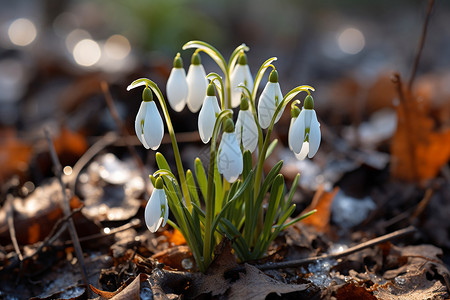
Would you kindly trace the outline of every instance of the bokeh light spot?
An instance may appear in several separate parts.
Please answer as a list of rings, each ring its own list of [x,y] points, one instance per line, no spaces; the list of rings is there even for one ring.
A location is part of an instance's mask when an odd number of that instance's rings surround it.
[[[90,39],[83,39],[76,44],[73,50],[73,56],[76,63],[82,66],[91,66],[98,62],[101,56],[101,51],[100,47],[97,42]]]
[[[112,59],[119,60],[123,59],[128,56],[131,50],[131,47],[129,42],[127,38],[121,35],[114,35],[109,38],[106,41],[104,45],[104,49],[105,55]]]
[[[355,28],[347,28],[340,33],[338,37],[338,43],[339,47],[344,53],[351,54],[356,54],[363,50],[363,49],[365,45],[365,38],[362,32],[359,30]]]
[[[33,22],[28,19],[24,18],[19,18],[12,22],[8,30],[8,35],[10,40],[14,45],[21,46],[26,46],[30,44],[36,39],[37,33],[36,27]]]

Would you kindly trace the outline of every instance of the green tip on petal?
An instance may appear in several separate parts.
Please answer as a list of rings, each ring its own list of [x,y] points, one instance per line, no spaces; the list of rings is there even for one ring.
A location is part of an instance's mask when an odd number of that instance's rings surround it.
[[[297,118],[299,115],[301,111],[297,106],[293,106],[291,109],[291,117],[293,118]]]
[[[234,132],[234,126],[233,122],[231,118],[226,118],[224,121],[224,132],[230,133]]]
[[[303,105],[305,109],[314,109],[314,101],[311,95],[310,95],[306,96],[306,97],[304,101],[304,105]]]
[[[241,97],[240,110],[245,111],[249,109],[249,102],[248,97],[244,96]]]
[[[144,102],[149,102],[153,101],[153,96],[152,92],[150,88],[146,87],[143,91],[142,98]]]
[[[272,70],[272,72],[271,72],[269,77],[269,81],[273,83],[277,83],[278,81],[278,72],[276,70]]]
[[[180,55],[180,53],[177,53],[176,57],[174,58],[173,65],[174,68],[179,68],[177,69],[183,68],[183,61]]]
[[[199,53],[195,52],[194,52],[193,56],[192,54],[191,63],[193,65],[201,65],[201,59]]]
[[[161,177],[158,177],[156,180],[155,184],[155,188],[158,189],[163,189],[163,181]]]
[[[245,51],[241,51],[240,54],[238,61],[238,64],[241,65],[247,65],[247,57],[245,53],[243,52]]]
[[[216,95],[215,91],[215,87],[213,83],[212,82],[208,85],[207,90],[207,96],[214,96]]]

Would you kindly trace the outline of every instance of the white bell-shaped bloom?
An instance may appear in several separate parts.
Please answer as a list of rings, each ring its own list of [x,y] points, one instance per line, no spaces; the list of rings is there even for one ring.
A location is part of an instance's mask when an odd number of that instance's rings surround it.
[[[306,157],[309,151],[309,143],[307,142],[303,142],[303,144],[300,153],[294,153],[297,160],[304,160]],[[292,152],[293,150],[291,145],[290,138],[291,130],[297,118],[298,117],[292,117],[290,123],[289,131],[288,135],[289,141],[289,148]]]
[[[212,136],[217,114],[219,114],[220,110],[216,96],[206,96],[204,100],[203,104],[198,117],[198,124],[199,134],[204,144],[208,143]]]
[[[186,78],[188,86],[188,90],[187,105],[189,109],[192,113],[196,113],[200,108],[205,98],[208,84],[205,71],[203,66],[200,61],[200,57],[198,53],[194,53],[191,64],[189,68],[188,73]]]
[[[288,137],[289,145],[293,152],[299,155],[299,158],[305,158],[307,154],[309,158],[312,158],[316,153],[319,147],[321,139],[320,126],[314,109],[307,109],[303,108],[298,117],[293,123],[290,128]]]
[[[260,125],[262,129],[268,128],[272,119],[276,109],[283,99],[281,89],[278,80],[277,70],[273,70],[270,75],[269,81],[266,85],[259,99],[258,106],[258,118]],[[283,112],[285,108],[282,108],[275,119],[275,124],[280,119]]]
[[[248,66],[246,57],[244,53],[241,53],[237,64],[232,71],[230,76],[231,90],[231,106],[234,108],[240,105],[241,96],[242,92],[242,88],[237,87],[240,85],[243,85],[247,87],[251,93],[254,85],[253,78],[251,74],[249,66]]]
[[[145,210],[145,221],[148,228],[151,232],[156,232],[160,226],[165,226],[168,219],[169,212],[169,208],[166,195],[164,189],[155,188],[153,191],[149,200],[147,203]]]
[[[179,52],[174,60],[174,65],[169,76],[166,87],[167,98],[171,108],[177,112],[181,112],[185,107],[188,95],[188,85],[186,77],[186,73],[183,67],[182,61]]]
[[[239,176],[243,170],[243,156],[238,142],[236,138],[235,132],[224,132],[219,147],[217,155],[217,165],[219,173],[223,175],[227,181],[231,183],[237,180]]]
[[[158,149],[161,143],[164,133],[164,127],[163,122],[155,103],[152,99],[151,101],[142,101],[137,115],[135,121],[135,129],[137,137],[146,149],[152,148],[150,149],[154,150]]]
[[[242,143],[244,150],[249,150],[251,153],[255,150],[258,143],[258,129],[253,115],[249,109],[245,110],[241,109],[238,114],[235,129],[236,136],[239,143]]]

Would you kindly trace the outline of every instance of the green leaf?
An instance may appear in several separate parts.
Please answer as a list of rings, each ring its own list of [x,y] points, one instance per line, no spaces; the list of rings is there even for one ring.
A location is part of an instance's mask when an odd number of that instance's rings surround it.
[[[271,228],[274,223],[275,216],[281,200],[284,195],[284,178],[282,174],[278,174],[275,179],[272,185],[269,200],[269,204],[264,221],[263,233],[261,237],[263,241],[268,238],[271,232]]]
[[[197,182],[200,188],[201,194],[202,192],[203,199],[206,199],[207,191],[207,180],[206,173],[204,169],[203,165],[200,159],[197,157],[195,160],[195,169],[194,169]]]
[[[278,139],[274,139],[268,147],[265,158],[267,159],[272,153],[274,150],[278,142]]]
[[[191,195],[193,200],[194,200],[195,204],[200,205],[199,197],[197,191],[197,187],[192,173],[191,170],[188,169],[186,173],[186,179],[190,195]]]
[[[282,230],[283,230],[288,227],[296,223],[297,222],[302,220],[317,212],[317,210],[315,209],[298,217],[288,223],[284,225],[283,224]]]
[[[171,169],[164,156],[159,152],[157,152],[155,156],[158,167],[163,170],[167,170],[171,172]]]

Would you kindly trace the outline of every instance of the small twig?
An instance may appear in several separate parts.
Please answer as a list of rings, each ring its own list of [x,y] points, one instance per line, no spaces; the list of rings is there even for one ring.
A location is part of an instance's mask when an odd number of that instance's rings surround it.
[[[10,235],[15,251],[16,252],[21,263],[22,263],[23,259],[23,257],[18,244],[14,223],[14,216],[13,197],[10,193],[7,196],[7,204],[5,207],[10,207],[7,211],[7,219],[9,230]]]
[[[413,223],[414,220],[420,216],[428,205],[434,192],[435,191],[431,188],[428,188],[425,193],[424,197],[423,198],[419,203],[413,213],[410,217],[409,219],[410,223]]]
[[[429,0],[428,3],[427,11],[423,26],[421,35],[413,67],[410,78],[408,84],[408,91],[411,92],[413,83],[415,78],[420,59],[424,47],[427,31],[427,30],[431,16],[431,14],[434,4],[434,0]]]
[[[261,265],[255,265],[255,267],[261,270],[279,269],[290,268],[294,268],[302,266],[308,264],[316,262],[317,260],[334,259],[338,259],[342,257],[347,256],[367,248],[389,241],[414,233],[416,231],[416,227],[410,226],[405,228],[383,236],[362,243],[341,252],[329,254],[303,259],[289,261],[276,263],[269,263]],[[246,269],[242,266],[230,270],[226,272],[229,273],[243,272]]]
[[[65,216],[69,218],[68,221],[69,233],[73,242],[75,251],[78,261],[83,279],[85,285],[88,286],[89,282],[88,281],[87,270],[84,261],[83,253],[78,237],[73,220],[70,216],[71,216],[71,211],[68,196],[67,198],[66,188],[63,182],[62,177],[62,167],[57,155],[52,141],[49,132],[46,128],[45,133],[49,148],[53,164],[55,169],[54,172],[58,179],[62,189],[62,193],[63,197],[62,205],[63,211]]]
[[[116,108],[114,101],[110,92],[109,87],[106,81],[101,81],[101,88],[104,95],[105,100],[109,110],[115,122],[118,129],[123,137],[130,135]],[[147,194],[150,196],[151,192],[149,187],[150,183],[149,177],[145,175],[145,169],[144,164],[142,160],[136,150],[131,144],[127,143],[126,145],[128,149],[129,153],[130,153],[139,169],[143,179],[144,179]]]
[[[138,219],[134,219],[130,222],[119,227],[115,228],[111,230],[107,233],[103,232],[87,236],[80,238],[80,242],[83,242],[91,240],[103,238],[129,229],[135,227],[140,226],[142,222]],[[66,241],[65,245],[71,245],[73,241]]]

